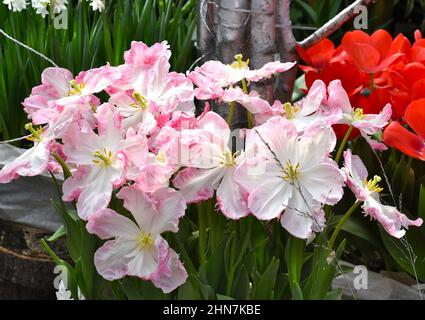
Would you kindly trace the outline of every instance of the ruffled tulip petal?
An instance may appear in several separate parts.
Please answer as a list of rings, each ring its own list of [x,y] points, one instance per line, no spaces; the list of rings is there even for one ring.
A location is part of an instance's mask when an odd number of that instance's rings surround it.
[[[217,203],[220,209],[226,217],[236,220],[246,216],[249,214],[249,211],[247,203],[248,193],[239,185],[238,185],[234,179],[235,168],[228,168],[225,173],[221,182],[217,190]]]
[[[400,238],[404,236],[406,232],[403,228],[407,228],[412,225],[415,226],[422,226],[422,219],[419,218],[413,221],[409,219],[403,214],[398,211],[395,207],[384,205],[380,203],[379,199],[375,199],[375,197],[369,197],[365,202],[362,208],[367,215],[376,220],[377,220],[390,235],[397,238]]]
[[[50,156],[50,151],[52,143],[49,139],[38,143],[33,147],[24,152],[24,153],[11,162],[4,166],[0,171],[0,183],[7,183],[21,176],[34,176],[39,175],[47,170],[49,162]]]
[[[312,201],[308,201],[306,197],[302,195],[299,191],[294,191],[294,192],[289,202],[287,207],[282,215],[280,220],[282,227],[294,236],[303,239],[307,239],[312,235],[314,231],[319,232],[324,229],[324,214],[319,203]]]
[[[110,209],[102,209],[91,215],[86,226],[88,232],[96,235],[102,239],[107,239],[115,237],[119,237],[123,239],[131,240],[135,238],[139,232],[139,230],[133,221],[121,215]]]
[[[181,191],[187,203],[197,203],[201,201],[209,199],[213,196],[215,188],[217,188],[222,177],[224,173],[224,169],[220,167],[215,167],[217,168],[209,169],[187,168],[179,172],[173,180],[173,185]]]
[[[155,286],[159,288],[165,293],[169,293],[173,291],[187,280],[188,275],[176,252],[169,248],[165,257],[161,257],[161,261],[159,265],[158,269],[154,274],[150,276],[150,279]]]
[[[129,269],[128,264],[131,259],[128,255],[135,250],[135,242],[128,240],[109,240],[101,247],[97,250],[94,256],[94,263],[97,271],[101,276],[107,280],[111,281],[122,278],[127,274]]]

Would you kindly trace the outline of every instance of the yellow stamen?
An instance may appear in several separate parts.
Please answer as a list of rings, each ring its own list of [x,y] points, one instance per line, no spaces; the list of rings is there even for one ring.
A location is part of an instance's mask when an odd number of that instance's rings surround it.
[[[300,176],[300,163],[297,163],[294,167],[289,160],[286,163],[286,168],[282,170],[282,178],[292,184],[298,181],[298,180]]]
[[[102,167],[107,167],[112,165],[113,161],[113,155],[112,151],[108,151],[105,147],[103,150],[104,151],[96,150],[93,154],[93,158],[94,156],[93,163],[95,164]]]
[[[70,83],[69,83],[72,89],[69,92],[70,95],[76,95],[76,94],[80,95],[82,94],[82,90],[85,86],[85,83],[82,83],[78,84],[75,80],[71,80]]]
[[[144,251],[142,250],[147,249],[149,252],[154,243],[154,240],[151,234],[152,233],[146,233],[142,231],[137,235],[136,239],[138,246],[139,251]]]
[[[361,108],[357,108],[354,113],[354,120],[358,121],[363,120],[366,116],[365,114],[364,116],[363,109]]]
[[[143,110],[147,110],[149,106],[149,102],[144,96],[137,92],[134,92],[133,95],[136,101],[135,103],[131,104],[131,106],[136,108],[140,108]]]
[[[156,156],[156,160],[162,165],[165,165],[166,163],[166,155],[164,151],[162,150],[160,150]]]
[[[30,123],[29,123],[25,125],[25,129],[31,132],[32,136],[26,138],[27,140],[32,141],[41,141],[41,136],[43,133],[44,132],[43,127],[39,126],[38,128],[34,129],[32,124]]]
[[[241,60],[243,59],[243,55],[242,54],[238,54],[234,56],[236,57],[234,58],[237,60],[230,65],[235,69],[247,69],[249,68],[249,64],[250,60],[248,59],[245,61]]]
[[[366,178],[364,181],[364,186],[368,188],[369,191],[379,193],[384,190],[382,189],[384,188],[379,187],[379,182],[382,180],[380,176],[375,175],[374,178],[369,180],[369,182]]]
[[[299,109],[296,105],[290,105],[292,104],[288,102],[284,104],[283,105],[283,110],[284,108],[286,118],[289,119],[289,120],[294,118],[296,113],[300,110]]]
[[[227,167],[231,167],[235,165],[236,163],[235,158],[236,160],[236,154],[237,153],[233,154],[229,151],[227,150],[223,153],[222,158],[221,165],[223,165]]]

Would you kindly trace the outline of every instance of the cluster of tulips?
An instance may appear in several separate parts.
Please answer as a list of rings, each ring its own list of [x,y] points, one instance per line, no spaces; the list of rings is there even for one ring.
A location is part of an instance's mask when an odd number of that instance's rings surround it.
[[[49,171],[54,175],[64,175],[62,200],[75,203],[77,214],[88,232],[103,240],[94,255],[95,270],[104,278],[111,281],[131,275],[149,281],[165,292],[170,292],[187,281],[187,265],[181,262],[178,249],[170,247],[164,234],[177,232],[189,205],[214,199],[217,211],[232,220],[242,220],[251,215],[262,221],[277,220],[294,237],[311,240],[326,227],[327,213],[350,189],[365,215],[377,221],[391,235],[398,238],[403,237],[408,226],[421,226],[422,219],[413,220],[380,200],[380,176],[370,177],[360,157],[347,148],[346,141],[352,132],[358,132],[374,149],[386,148],[379,135],[392,119],[404,118],[416,131],[419,120],[408,116],[419,102],[414,102],[404,111],[404,104],[380,104],[381,90],[391,92],[390,99],[397,99],[406,92],[395,90],[395,81],[411,81],[417,72],[410,72],[411,68],[425,69],[420,61],[409,63],[410,59],[421,60],[421,39],[411,48],[401,36],[392,42],[382,30],[368,38],[356,32],[347,34],[340,49],[334,49],[332,43],[326,40],[306,51],[301,51],[303,57],[312,66],[304,68],[309,89],[305,97],[294,104],[277,101],[270,104],[249,88],[250,84],[286,71],[294,66],[296,62],[271,62],[253,71],[241,55],[236,55],[234,63],[227,65],[217,61],[209,61],[186,75],[170,71],[169,60],[171,53],[166,42],[150,46],[135,41],[124,55],[125,64],[117,66],[108,65],[82,72],[76,76],[61,68],[47,68],[42,74],[41,83],[22,104],[31,121],[26,127],[35,145],[0,171],[0,183],[7,183],[21,176],[35,176]],[[232,132],[229,127],[234,108],[246,107],[249,119],[248,127]],[[396,146],[394,130],[406,130],[397,122],[386,129],[384,142]],[[229,109],[229,118],[225,119],[209,109],[209,101],[214,101]],[[405,85],[408,97],[425,92],[415,88],[424,82]],[[345,127],[345,139],[337,146],[337,131]],[[205,108],[200,115],[195,112],[195,100]],[[411,52],[408,58],[402,54],[403,49]],[[117,201],[121,201],[124,207],[117,209]],[[410,132],[411,139],[420,139]],[[370,96],[363,96],[366,89]]]

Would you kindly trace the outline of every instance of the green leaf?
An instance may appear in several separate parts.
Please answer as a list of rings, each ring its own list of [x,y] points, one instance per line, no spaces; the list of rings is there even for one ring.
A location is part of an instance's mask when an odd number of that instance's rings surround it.
[[[318,236],[317,245],[314,250],[313,258],[311,268],[312,270],[310,275],[305,281],[303,292],[304,299],[322,299],[331,288],[333,278],[337,275],[338,271],[336,259],[339,259],[345,246],[346,240],[344,239],[339,246],[335,253],[335,256],[331,256],[328,248],[323,244],[327,243],[324,239],[325,233]]]
[[[291,290],[292,296],[292,300],[303,300],[303,293],[299,284],[298,283],[298,282],[293,281]]]
[[[342,295],[343,291],[342,288],[339,288],[332,291],[329,291],[323,298],[323,300],[341,300]]]
[[[225,269],[224,267],[225,263],[225,257],[224,253],[228,239],[229,238],[224,238],[220,244],[217,248],[212,254],[207,261],[206,270],[206,278],[209,285],[217,292],[224,292],[225,288],[225,284],[227,279]]]
[[[150,281],[145,281],[135,277],[131,277],[127,276],[122,281],[122,288],[129,300],[164,300],[167,296],[160,289],[155,287]]]
[[[295,0],[296,4],[298,4],[304,11],[315,24],[318,22],[318,16],[313,7],[312,8],[309,4],[302,0]]]
[[[199,290],[194,289],[190,281],[186,281],[185,283],[178,288],[178,300],[200,300],[201,298],[199,294]]]
[[[418,278],[421,282],[425,282],[425,234],[422,229],[410,228],[407,232],[405,238],[400,240],[391,236],[382,228],[380,228],[380,233],[384,244],[392,257],[401,268],[409,273],[414,277],[416,272]]]
[[[53,242],[66,235],[66,230],[64,226],[62,224],[55,232],[54,234],[47,239],[47,241],[52,242]]]
[[[271,262],[261,277],[259,278],[258,283],[255,283],[254,291],[253,293],[254,299],[262,300],[266,300],[273,299],[274,293],[275,284],[279,266],[279,259],[275,259],[273,258]]]
[[[216,295],[218,301],[219,300],[235,300],[234,298],[227,296],[219,294]]]
[[[235,299],[246,300],[249,298],[250,288],[250,281],[248,273],[246,268],[245,265],[242,265],[237,268],[235,275],[236,274],[234,281],[233,291],[232,295]]]
[[[378,234],[374,233],[368,225],[368,221],[363,218],[361,220],[354,217],[350,217],[345,223],[342,228],[342,230],[367,241],[371,244],[377,248],[381,247],[381,243]]]
[[[290,281],[300,282],[302,268],[304,256],[305,240],[290,236],[287,243],[285,250],[285,258],[287,265],[288,270],[288,274]]]

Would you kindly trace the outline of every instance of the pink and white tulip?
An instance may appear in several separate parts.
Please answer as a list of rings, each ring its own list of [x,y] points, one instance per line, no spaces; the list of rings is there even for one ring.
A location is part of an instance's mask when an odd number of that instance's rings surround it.
[[[346,124],[358,129],[363,137],[365,138],[372,148],[379,150],[386,150],[386,146],[384,144],[372,139],[371,136],[381,132],[384,127],[389,123],[392,113],[391,105],[387,104],[379,114],[364,114],[361,108],[354,109],[351,105],[348,95],[342,86],[340,80],[335,80],[330,83],[328,88],[329,92],[328,104],[333,107],[339,107],[342,112],[342,116],[338,123],[341,124]]]
[[[295,236],[301,238],[309,238],[314,231],[320,231],[323,226],[323,212],[321,208],[321,204],[335,204],[340,200],[343,194],[343,176],[335,163],[330,158],[330,152],[334,147],[335,140],[329,129],[322,129],[313,135],[306,134],[299,136],[295,125],[286,119],[279,117],[275,117],[256,129],[259,154],[245,160],[237,169],[235,173],[235,180],[249,192],[248,201],[248,207],[258,219],[265,220],[280,218],[282,226]]]
[[[300,101],[294,104],[288,103],[283,104],[279,101],[275,101],[268,112],[258,114],[256,117],[257,123],[261,124],[265,122],[270,118],[276,116],[281,116],[292,122],[300,133],[307,129],[318,125],[324,128],[328,128],[333,124],[339,121],[342,116],[342,110],[338,107],[332,106],[327,103],[328,95],[326,85],[320,80],[315,81],[305,97]]]
[[[55,101],[68,96],[70,89],[70,82],[73,78],[72,74],[69,70],[61,68],[55,68],[46,68],[41,75],[42,84],[33,88],[30,97],[26,98],[23,103],[25,111],[34,124],[37,125],[48,123],[59,115],[60,111],[54,103]]]
[[[171,292],[186,281],[187,274],[175,251],[170,248],[161,234],[168,231],[177,232],[179,219],[184,215],[186,207],[185,201],[177,191],[168,188],[160,189],[149,195],[139,190],[134,186],[122,188],[117,197],[124,200],[124,206],[132,215],[135,221],[121,215],[110,209],[103,209],[90,216],[87,226],[87,230],[105,240],[110,239],[95,254],[95,265],[98,273],[108,280],[120,279],[127,275],[133,276],[152,281],[154,285],[160,288],[166,293]]]
[[[31,131],[32,135],[30,139],[34,141],[34,146],[26,151],[14,160],[3,167],[0,171],[0,183],[8,183],[13,180],[18,178],[20,176],[37,176],[47,171],[49,167],[49,163],[51,160],[51,152],[55,144],[54,135],[52,134],[52,130],[48,129],[45,132],[41,127],[37,130],[33,129],[31,123],[26,127]]]
[[[377,220],[390,235],[397,238],[400,238],[404,236],[406,231],[402,228],[407,228],[410,226],[421,226],[423,222],[422,219],[411,220],[405,215],[401,213],[394,207],[382,204],[380,200],[379,194],[383,189],[379,185],[381,178],[377,176],[370,180],[368,180],[368,172],[361,159],[357,155],[352,155],[351,150],[347,150],[344,154],[345,165],[343,169],[345,176],[347,186],[352,190],[358,201],[363,202],[362,208],[365,214],[373,219]]]
[[[217,114],[213,112],[208,112],[198,121],[194,130],[188,130],[191,136],[195,136],[194,140],[189,149],[188,163],[186,168],[179,172],[173,181],[173,185],[181,191],[188,203],[194,203],[209,199],[214,196],[214,190],[217,190],[217,202],[220,209],[227,218],[234,219],[238,219],[248,215],[249,211],[247,205],[247,192],[237,184],[234,178],[234,173],[242,157],[234,155],[227,145],[230,138],[230,130],[226,122]]]
[[[78,166],[77,170],[74,175],[65,181],[63,187],[64,194],[63,199],[67,201],[77,200],[77,211],[79,216],[85,220],[97,211],[107,207],[111,199],[113,189],[122,185],[126,180],[126,172],[130,162],[139,167],[142,164],[133,162],[139,161],[147,150],[145,136],[131,134],[128,140],[122,138],[121,119],[111,105],[105,104],[98,108],[96,115],[98,134],[91,130],[82,132],[76,124],[71,125],[63,139],[64,143],[63,151],[67,158],[68,163]]]

